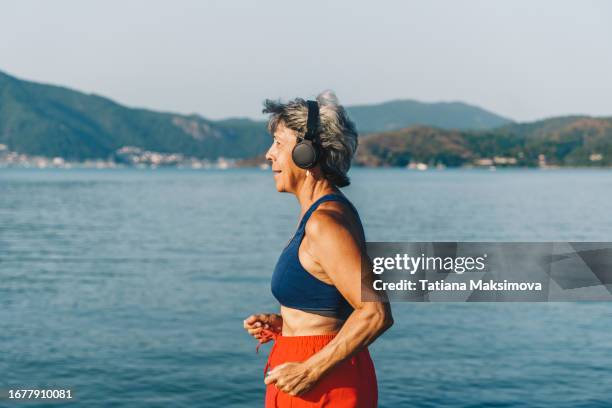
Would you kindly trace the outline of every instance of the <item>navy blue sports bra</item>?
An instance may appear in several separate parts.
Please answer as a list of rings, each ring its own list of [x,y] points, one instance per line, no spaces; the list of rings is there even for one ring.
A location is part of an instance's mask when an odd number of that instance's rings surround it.
[[[276,265],[272,278],[271,287],[274,297],[284,306],[322,315],[345,319],[354,310],[334,285],[328,284],[320,280],[308,272],[300,263],[298,253],[300,245],[304,236],[306,223],[312,214],[321,203],[328,201],[340,201],[346,203],[355,213],[363,232],[363,227],[356,209],[344,196],[336,194],[328,194],[315,201],[301,219],[296,233],[282,252]]]

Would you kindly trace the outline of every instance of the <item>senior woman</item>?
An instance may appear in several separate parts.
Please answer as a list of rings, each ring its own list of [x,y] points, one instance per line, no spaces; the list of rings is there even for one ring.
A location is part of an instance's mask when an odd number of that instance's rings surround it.
[[[371,274],[362,275],[362,262],[370,262],[365,250],[365,236],[358,213],[338,188],[349,185],[348,170],[357,146],[357,131],[331,90],[319,95],[316,101],[295,100],[285,103],[266,100],[264,112],[270,114],[268,128],[273,137],[272,145],[265,156],[270,161],[277,191],[295,194],[301,209],[300,221],[296,232],[281,254],[272,277],[272,293],[280,304],[280,314],[257,314],[249,316],[244,322],[245,329],[261,343],[274,340],[265,370],[266,407],[377,407],[378,390],[375,371],[367,347],[393,324],[389,303],[377,301],[361,302],[362,281],[371,282]]]

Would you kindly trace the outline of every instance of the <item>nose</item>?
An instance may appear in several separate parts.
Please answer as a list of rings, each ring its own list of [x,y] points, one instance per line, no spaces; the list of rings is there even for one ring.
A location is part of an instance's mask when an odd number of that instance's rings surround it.
[[[265,159],[269,161],[272,161],[273,159],[272,153],[271,153],[273,146],[273,144],[268,150],[265,155]]]

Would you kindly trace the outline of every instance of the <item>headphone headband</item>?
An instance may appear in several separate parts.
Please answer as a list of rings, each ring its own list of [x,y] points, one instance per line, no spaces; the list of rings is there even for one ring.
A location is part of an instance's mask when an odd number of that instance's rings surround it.
[[[319,116],[319,106],[317,101],[309,100],[307,102],[308,108],[308,112],[307,127],[304,139],[312,141],[315,139],[316,133],[318,128]]]

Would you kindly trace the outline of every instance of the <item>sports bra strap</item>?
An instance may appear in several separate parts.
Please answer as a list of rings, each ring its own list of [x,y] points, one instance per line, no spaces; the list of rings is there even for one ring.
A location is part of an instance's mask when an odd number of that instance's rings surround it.
[[[314,202],[304,215],[301,220],[298,229],[297,234],[304,232],[305,225],[308,220],[312,214],[321,203],[329,201],[341,201],[348,205],[353,211],[359,223],[361,228],[363,228],[360,218],[356,209],[353,205],[347,198],[342,195],[333,193],[322,196]]]

